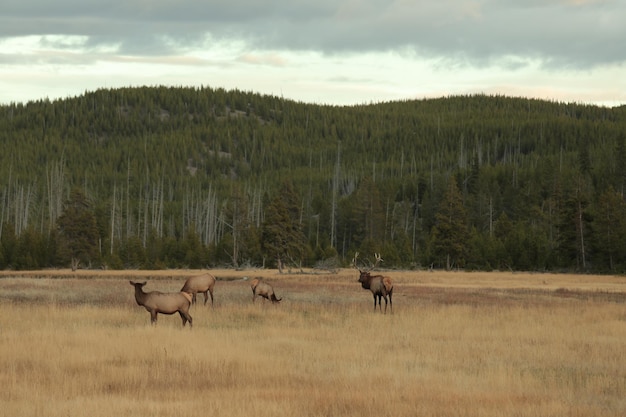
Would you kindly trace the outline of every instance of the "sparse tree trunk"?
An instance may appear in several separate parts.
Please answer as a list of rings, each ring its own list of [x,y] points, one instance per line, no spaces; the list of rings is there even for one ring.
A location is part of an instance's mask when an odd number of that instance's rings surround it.
[[[578,206],[578,218],[580,234],[580,243],[581,257],[583,270],[587,269],[586,268],[585,242],[584,237],[583,209],[581,203],[579,199]]]
[[[3,226],[5,221],[6,201],[6,195],[7,193],[5,189],[2,194],[2,199],[0,203],[2,206],[0,212],[0,239],[2,238]]]
[[[333,179],[332,197],[331,218],[331,235],[330,244],[331,248],[336,248],[337,244],[336,239],[336,220],[337,202],[337,198],[339,183],[340,164],[341,152],[341,144],[339,141],[337,155],[337,159],[335,167],[335,171]]]
[[[63,209],[64,168],[64,159],[63,159],[46,171],[47,177],[48,206],[49,228],[49,232],[54,226],[55,222],[60,215]]]
[[[127,176],[126,199],[126,236],[124,236],[127,240],[131,233],[130,227],[131,223],[130,218],[131,220],[130,201],[130,155],[127,161]]]
[[[114,184],[114,188],[112,205],[111,218],[111,225],[110,246],[110,253],[112,256],[114,249],[114,242],[115,222],[116,200],[116,184]]]
[[[72,257],[71,262],[71,269],[72,271],[76,271],[79,267],[80,263],[80,260],[76,258]]]
[[[238,225],[240,215],[238,211],[239,208],[237,202],[238,204],[237,197],[232,204],[234,204],[233,209],[232,233],[233,237],[232,262],[235,268],[239,267],[238,262],[238,254],[239,250],[238,235],[239,232]]]
[[[489,236],[492,237],[493,237],[494,228],[493,227],[493,211],[494,213],[493,204],[493,199],[494,198],[490,197],[489,204]]]

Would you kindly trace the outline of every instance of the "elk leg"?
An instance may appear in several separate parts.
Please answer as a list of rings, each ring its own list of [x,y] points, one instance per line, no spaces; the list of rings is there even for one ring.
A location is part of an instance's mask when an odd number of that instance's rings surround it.
[[[196,302],[196,295],[195,291],[192,295],[192,304],[195,304]]]
[[[211,299],[211,306],[213,306],[214,302],[213,298],[213,294],[212,290],[209,290],[209,292]]]
[[[190,315],[189,314],[182,311],[179,311],[179,313],[181,317],[183,325],[183,328],[186,324],[188,320],[191,328],[192,326],[192,319]]]
[[[151,324],[152,324],[156,325],[157,321],[157,316],[158,314],[156,310],[152,310],[150,311],[151,317]]]

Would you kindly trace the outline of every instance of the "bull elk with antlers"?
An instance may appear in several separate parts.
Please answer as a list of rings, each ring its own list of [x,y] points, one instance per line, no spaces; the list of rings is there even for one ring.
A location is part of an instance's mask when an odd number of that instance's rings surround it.
[[[376,260],[375,264],[369,269],[361,270],[357,265],[358,252],[356,252],[353,261],[354,268],[358,270],[360,274],[358,282],[360,282],[363,289],[368,289],[372,292],[374,300],[374,310],[376,310],[377,300],[379,308],[382,312],[381,298],[385,300],[385,315],[386,313],[388,301],[387,302],[387,296],[389,299],[390,310],[393,312],[392,300],[393,286],[391,278],[381,275],[372,275],[371,271],[378,266],[379,263],[383,261],[380,254],[375,254]]]

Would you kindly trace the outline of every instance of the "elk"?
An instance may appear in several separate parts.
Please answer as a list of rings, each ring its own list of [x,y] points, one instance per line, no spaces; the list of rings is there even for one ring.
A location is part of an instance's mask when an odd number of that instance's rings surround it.
[[[192,301],[192,295],[186,292],[170,293],[163,293],[158,291],[146,292],[143,291],[143,287],[147,282],[137,282],[129,281],[131,285],[135,287],[135,299],[138,305],[143,307],[150,313],[151,319],[151,324],[156,325],[158,313],[170,315],[179,312],[184,327],[188,321],[191,328],[192,326],[192,318],[189,313],[189,309]]]
[[[252,299],[254,303],[256,298],[258,295],[274,303],[279,303],[283,298],[277,298],[271,285],[263,281],[262,282],[262,278],[256,278],[251,281],[251,288],[253,293],[253,297]]]
[[[206,305],[210,294],[211,302],[212,307],[214,302],[213,295],[213,291],[216,280],[215,277],[208,273],[202,275],[190,277],[187,279],[184,285],[181,290],[181,292],[185,292],[192,295],[192,304],[196,304],[196,297],[197,293],[204,293],[204,305]]]
[[[389,297],[389,303],[391,311],[393,312],[392,298],[393,290],[393,286],[391,278],[381,275],[371,275],[371,270],[377,267],[379,263],[383,260],[379,254],[375,254],[376,260],[375,264],[368,270],[361,270],[357,265],[358,252],[356,252],[353,261],[353,266],[358,270],[360,274],[358,282],[361,283],[363,289],[369,289],[372,293],[374,300],[374,310],[376,310],[377,300],[379,308],[382,312],[381,298],[385,300],[385,315],[387,308],[387,297]]]

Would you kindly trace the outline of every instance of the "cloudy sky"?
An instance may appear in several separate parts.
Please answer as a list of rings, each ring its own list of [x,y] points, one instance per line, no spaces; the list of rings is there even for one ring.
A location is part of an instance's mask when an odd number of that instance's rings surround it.
[[[282,96],[300,101],[328,104],[355,104],[476,93],[497,94],[613,106],[626,103],[626,0],[190,0],[9,0],[0,7],[0,104],[47,98],[65,98],[102,88],[149,85],[224,87]]]

